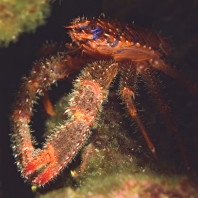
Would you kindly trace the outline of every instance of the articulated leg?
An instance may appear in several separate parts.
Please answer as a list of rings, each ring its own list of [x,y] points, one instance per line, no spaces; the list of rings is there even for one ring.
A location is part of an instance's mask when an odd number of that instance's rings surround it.
[[[154,73],[153,72],[152,67],[146,64],[139,64],[137,67],[139,74],[140,72],[146,82],[147,86],[148,86],[153,97],[161,114],[162,114],[166,121],[169,128],[173,131],[179,146],[181,151],[185,167],[187,170],[189,167],[189,166],[185,149],[184,148],[183,142],[179,133],[179,131],[176,123],[171,114],[170,109],[170,108],[165,102],[162,98],[163,98],[159,87],[159,83],[155,77]]]
[[[38,58],[49,58],[49,57],[57,54],[57,52],[61,52],[68,51],[68,47],[64,44],[58,44],[55,42],[53,42],[49,41],[51,42],[46,41],[46,43],[38,50],[37,55]]]
[[[43,58],[47,58],[51,57],[52,65],[51,64],[52,69],[54,67],[58,72],[59,68],[56,68],[57,67],[61,67],[65,68],[65,71],[61,72],[64,74],[60,77],[62,78],[67,77],[73,72],[81,70],[87,63],[92,62],[92,59],[82,57],[81,51],[80,51],[69,44],[64,45],[60,45],[49,43],[47,41],[47,43],[43,45],[38,54]],[[53,106],[48,95],[47,91],[43,90],[43,98],[42,96],[44,106],[46,113],[50,116],[54,116],[55,114],[53,108]],[[40,62],[38,62],[34,64],[35,69],[40,67]],[[56,64],[55,68],[54,66]],[[47,61],[46,62],[48,65]]]
[[[197,96],[198,98],[198,86],[197,84],[193,82],[189,79],[187,77],[174,67],[167,64],[162,60],[151,59],[150,61],[149,61],[152,66],[153,67],[164,72],[166,74],[170,76],[175,79],[184,86],[185,86],[188,91],[192,94]]]
[[[130,63],[126,64],[127,65],[122,66],[123,75],[122,76],[120,87],[120,93],[122,98],[125,103],[129,113],[133,118],[138,126],[144,137],[146,141],[149,148],[153,154],[156,159],[156,157],[155,148],[147,133],[145,128],[142,123],[137,113],[137,110],[134,101],[135,96],[135,92],[136,88],[135,89],[136,83],[136,77],[137,79],[136,72],[136,66],[135,66]]]
[[[41,95],[43,94],[43,91],[47,90],[50,86],[52,84],[58,80],[66,76],[71,72],[71,68],[68,67],[67,61],[66,57],[62,56],[58,56],[47,60],[34,63],[32,71],[30,72],[30,76],[26,78],[25,76],[23,79],[23,83],[18,92],[16,97],[16,101],[14,105],[14,110],[12,116],[13,126],[14,132],[12,135],[13,147],[14,155],[17,160],[17,164],[20,170],[23,172],[24,168],[31,159],[34,151],[34,148],[31,139],[30,130],[28,124],[30,121],[32,114],[32,107],[36,100],[36,95],[37,93]]]
[[[42,150],[34,148],[31,137],[29,124],[32,113],[32,108],[37,96],[36,93],[41,94],[50,87],[50,85],[65,75],[65,70],[67,61],[60,59],[60,60],[64,61],[64,66],[61,67],[61,61],[53,62],[53,60],[47,61],[40,66],[34,67],[30,74],[30,77],[24,79],[24,82],[17,96],[17,100],[14,107],[15,109],[12,116],[13,127],[14,131],[12,135],[12,146],[17,163],[18,166],[24,178],[25,178],[35,185],[41,186],[48,182],[56,176],[73,158],[84,144],[90,133],[90,127],[93,123],[101,106],[102,103],[106,96],[108,88],[113,78],[117,75],[118,69],[117,63],[109,62],[96,62],[91,64],[84,69],[80,77],[76,80],[74,89],[70,97],[70,106],[66,111],[70,118],[62,125],[57,128],[56,132],[52,132],[51,136],[47,138]]]

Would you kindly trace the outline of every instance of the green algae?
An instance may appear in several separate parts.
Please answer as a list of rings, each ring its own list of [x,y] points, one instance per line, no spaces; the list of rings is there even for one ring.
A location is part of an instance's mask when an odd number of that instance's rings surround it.
[[[11,42],[16,42],[20,34],[24,32],[33,32],[35,31],[37,27],[42,25],[46,22],[46,18],[49,16],[50,12],[50,5],[48,0],[27,0],[23,1],[11,0],[0,0],[0,46],[7,46]]]
[[[92,135],[80,152],[81,160],[80,164],[70,171],[70,179],[61,176],[62,187],[58,189],[50,191],[46,193],[37,192],[36,197],[44,198],[59,197],[64,198],[68,197],[73,198],[90,198],[88,197],[108,198],[121,197],[125,198],[141,197],[155,197],[164,198],[173,197],[175,193],[179,196],[195,198],[198,194],[188,177],[184,174],[170,173],[155,171],[155,170],[167,167],[162,163],[158,163],[156,164],[151,155],[148,160],[148,153],[143,150],[138,148],[139,146],[138,140],[133,139],[128,132],[128,128],[125,124],[125,118],[120,115],[120,111],[118,107],[118,102],[111,102],[104,104],[103,111],[99,115],[97,119],[97,123],[92,131]],[[67,119],[67,117],[62,114],[67,106],[67,96],[64,96],[56,105],[56,114],[61,118]],[[49,135],[50,128],[61,122],[55,117],[50,119],[46,124],[48,133]],[[64,181],[71,179],[75,181],[70,183]]]

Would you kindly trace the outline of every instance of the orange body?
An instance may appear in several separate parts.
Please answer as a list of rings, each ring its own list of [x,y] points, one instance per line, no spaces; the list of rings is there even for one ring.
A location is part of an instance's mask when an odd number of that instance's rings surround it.
[[[173,132],[180,148],[185,167],[189,168],[187,157],[178,129],[177,125],[170,111],[170,108],[163,99],[160,86],[154,71],[159,70],[171,76],[180,82],[190,91],[198,95],[197,86],[189,80],[175,68],[165,62],[163,58],[167,58],[170,52],[170,48],[168,42],[159,35],[156,31],[141,28],[134,25],[125,24],[112,20],[101,17],[99,18],[90,19],[80,18],[74,19],[71,25],[66,27],[71,29],[69,34],[73,42],[72,44],[67,44],[64,51],[52,56],[45,60],[41,60],[35,63],[28,77],[24,78],[23,83],[17,95],[12,117],[13,126],[12,141],[12,146],[16,162],[23,177],[34,185],[40,186],[44,185],[55,177],[69,163],[82,147],[91,133],[91,129],[102,106],[103,101],[106,100],[109,86],[117,74],[121,73],[119,90],[119,94],[125,104],[129,115],[133,118],[143,135],[150,150],[156,159],[156,150],[137,112],[135,102],[137,75],[140,74],[148,87],[153,98],[160,112],[164,118],[168,126]],[[33,106],[38,95],[43,95],[50,87],[53,83],[77,70],[82,70],[80,75],[74,84],[74,89],[70,96],[70,102],[69,106],[65,112],[68,114],[68,120],[53,131],[51,135],[47,138],[42,149],[35,149],[31,135],[31,130],[29,124],[31,119]],[[53,114],[52,107],[48,104],[46,108]],[[49,45],[46,49],[50,49]]]

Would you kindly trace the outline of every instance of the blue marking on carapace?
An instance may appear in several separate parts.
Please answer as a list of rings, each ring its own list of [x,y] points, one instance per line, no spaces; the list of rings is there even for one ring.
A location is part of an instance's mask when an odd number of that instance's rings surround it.
[[[134,43],[133,46],[136,45],[137,41],[136,37],[132,36],[133,38]]]
[[[94,40],[98,39],[98,35],[102,33],[104,31],[98,26],[96,29],[92,30],[91,31],[92,35],[93,33],[93,40]]]
[[[98,39],[98,35],[94,34],[93,36],[93,40],[97,40]]]

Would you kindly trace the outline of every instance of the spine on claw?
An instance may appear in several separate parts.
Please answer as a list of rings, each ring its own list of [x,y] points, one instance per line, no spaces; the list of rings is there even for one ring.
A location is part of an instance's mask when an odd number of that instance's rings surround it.
[[[46,61],[45,64],[40,65],[35,64],[33,69],[31,72],[29,77],[25,79],[17,95],[12,117],[13,127],[14,131],[12,135],[12,139],[13,145],[12,145],[19,169],[21,170],[23,176],[34,184],[39,186],[43,185],[52,179],[70,162],[80,149],[82,147],[90,133],[90,127],[94,122],[99,111],[100,111],[103,100],[105,100],[108,88],[113,79],[116,75],[118,71],[118,64],[113,62],[95,62],[87,66],[82,72],[79,78],[75,81],[74,86],[75,87],[73,91],[70,95],[70,107],[65,111],[69,116],[69,120],[64,123],[60,126],[57,129],[51,136],[47,138],[42,150],[39,149],[35,150],[32,141],[29,124],[31,118],[33,105],[36,99],[37,93],[41,94],[50,87],[51,84],[62,78],[65,74],[65,70],[66,64],[64,67],[57,67],[62,65],[60,60],[55,67],[53,61]]]
[[[65,111],[69,116],[69,120],[68,120],[60,126],[58,127],[57,131],[48,138],[43,151],[35,158],[30,162],[26,168],[25,173],[27,177],[35,171],[41,168],[49,163],[48,167],[38,177],[34,179],[33,183],[36,185],[43,185],[55,177],[75,156],[86,141],[90,134],[90,126],[92,126],[101,108],[102,103],[106,98],[108,88],[113,79],[116,75],[118,71],[118,67],[117,63],[107,62],[94,62],[86,67],[82,72],[79,78],[75,80],[73,92],[70,95],[70,100],[69,108]]]
[[[24,169],[25,167],[33,157],[35,150],[32,142],[33,140],[31,136],[31,131],[29,125],[30,120],[32,115],[32,110],[33,106],[36,101],[38,95],[42,95],[44,90],[47,90],[52,84],[65,75],[65,57],[61,56],[56,57],[58,58],[51,57],[51,59],[34,63],[33,68],[30,73],[29,77],[23,77],[23,82],[17,94],[15,99],[14,110],[12,114],[11,120],[13,127],[13,132],[11,135],[12,147],[14,154],[15,159],[16,157],[16,162],[24,177]],[[54,65],[57,61],[59,64]]]

